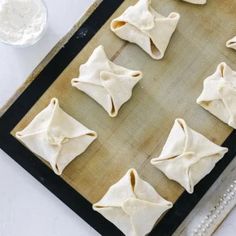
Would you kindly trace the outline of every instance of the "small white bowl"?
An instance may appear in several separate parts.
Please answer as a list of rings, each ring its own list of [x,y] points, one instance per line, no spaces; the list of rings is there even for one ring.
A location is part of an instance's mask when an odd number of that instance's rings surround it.
[[[37,43],[44,35],[47,29],[48,23],[48,11],[45,3],[44,0],[35,0],[33,1],[37,1],[41,2],[45,16],[45,20],[43,24],[43,28],[39,34],[35,37],[32,37],[34,38],[28,40],[24,43],[17,43],[4,40],[0,37],[0,43],[2,43],[6,45],[18,48],[23,48],[31,46]]]

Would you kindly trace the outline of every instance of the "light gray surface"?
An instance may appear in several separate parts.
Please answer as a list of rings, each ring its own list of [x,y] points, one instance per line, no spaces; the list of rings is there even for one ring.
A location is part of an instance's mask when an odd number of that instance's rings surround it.
[[[236,216],[236,208],[234,208],[231,213],[226,219],[215,233],[214,236],[235,236],[236,234],[236,222],[235,224]]]
[[[4,153],[0,150],[0,236],[57,236],[72,235],[81,236],[94,236],[98,234],[59,200]],[[21,49],[11,48],[4,45],[0,45],[0,106],[2,106],[43,58],[55,44],[74,24],[92,2],[92,0],[45,0],[49,11],[49,27],[45,36],[39,43],[32,47]],[[235,235],[236,225],[235,227],[236,213],[235,209],[228,219],[224,222],[223,226],[217,232],[216,236],[224,235],[231,236]]]

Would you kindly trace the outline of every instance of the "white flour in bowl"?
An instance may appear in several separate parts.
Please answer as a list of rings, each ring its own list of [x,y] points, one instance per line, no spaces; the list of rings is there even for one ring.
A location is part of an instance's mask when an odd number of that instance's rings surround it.
[[[8,44],[22,46],[26,45],[30,45],[34,43],[39,39],[43,32],[46,26],[47,20],[47,12],[46,8],[44,4],[41,0],[0,0],[0,41],[4,42]]]

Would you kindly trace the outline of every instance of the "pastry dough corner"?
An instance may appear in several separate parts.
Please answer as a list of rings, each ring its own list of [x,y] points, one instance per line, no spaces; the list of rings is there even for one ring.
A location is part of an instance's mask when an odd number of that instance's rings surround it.
[[[163,58],[166,50],[168,46],[170,40],[176,28],[180,18],[180,14],[175,12],[170,13],[166,18],[154,10],[151,5],[151,0],[139,0],[136,5],[128,7],[122,15],[112,20],[110,27],[115,34],[122,39],[136,44],[144,50],[148,54],[154,59],[159,60]]]
[[[236,129],[236,71],[232,70],[225,62],[221,62],[217,67],[216,71],[205,79],[202,92],[198,98],[197,101],[198,104],[211,113],[219,119],[233,128]]]
[[[143,236],[148,234],[152,229],[158,219],[166,211],[172,207],[172,203],[162,198],[149,183],[141,179],[135,169],[130,169],[118,182],[111,186],[107,192],[102,199],[93,205],[93,209],[98,212],[111,222],[118,228],[127,236]]]
[[[150,163],[163,172],[169,179],[174,180],[180,184],[181,186],[185,188],[188,193],[193,193],[195,185],[204,177],[211,172],[217,162],[224,156],[228,149],[217,145],[212,142],[202,135],[188,127],[186,123],[183,119],[176,119],[169,135],[161,153],[159,157],[153,158]]]
[[[80,73],[78,78],[74,78],[71,82],[72,86],[87,94],[103,107],[111,117],[116,117],[121,106],[125,103],[130,99],[132,95],[132,91],[136,84],[142,79],[143,75],[141,71],[133,70],[117,65],[109,60],[105,52],[104,47],[100,45],[95,49],[90,57],[86,63],[80,66]]]
[[[83,125],[65,112],[60,108],[58,99],[52,98],[48,106],[35,116],[34,118],[23,130],[16,132],[16,138],[20,141],[30,150],[34,153],[42,158],[49,163],[55,173],[58,175],[62,174],[65,167],[74,159],[79,155],[84,152],[87,148],[97,137],[97,132],[90,130]]]

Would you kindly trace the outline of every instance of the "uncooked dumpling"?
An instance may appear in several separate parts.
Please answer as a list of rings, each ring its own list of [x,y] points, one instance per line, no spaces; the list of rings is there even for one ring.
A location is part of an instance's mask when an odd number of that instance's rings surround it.
[[[53,98],[48,106],[37,115],[25,129],[16,133],[16,137],[28,148],[37,155],[41,157],[49,163],[56,174],[60,175],[66,166],[76,157],[85,151],[90,144],[95,140],[97,136],[96,132],[90,130],[84,126],[79,122],[70,116],[66,113],[59,107],[59,103],[57,99]]]
[[[170,40],[172,35],[175,30],[179,20],[180,16],[179,14],[174,12],[170,13],[168,17],[165,17],[156,12],[151,6],[151,0],[139,0],[137,4],[128,8],[122,15],[115,19],[111,23],[111,30],[120,38],[135,44],[139,46],[153,58],[157,60],[163,58],[165,52]]]
[[[215,73],[205,79],[204,84],[203,90],[201,94],[197,100],[197,103],[210,112],[225,123],[232,127],[236,130],[236,71],[234,71],[224,62],[219,64],[217,68]]]
[[[135,169],[130,169],[125,176],[120,179],[117,183],[110,187],[108,191],[102,199],[98,202],[93,205],[93,209],[101,214],[118,228],[127,236],[143,236],[148,234],[152,229],[158,219],[165,211],[172,207],[172,203],[162,198],[155,190],[151,185],[140,178],[137,173]]]
[[[139,81],[142,77],[142,71],[136,71],[124,68],[115,64],[108,59],[103,47],[104,46],[98,46],[94,51],[86,63],[80,66],[80,74],[78,78],[75,78],[71,80],[72,86],[82,91],[91,97],[105,109],[111,117],[117,116],[119,110],[122,105],[130,99],[132,95],[132,91],[134,87]]]
[[[183,1],[195,4],[206,4],[207,0],[183,0]]]
[[[193,193],[195,185],[204,177],[211,172],[215,165],[224,155],[228,150],[228,149],[217,145],[212,142],[202,135],[188,127],[184,120],[180,119],[176,119],[173,127],[170,133],[166,143],[159,157],[155,158],[151,160],[151,164],[152,164],[163,172],[169,179],[174,180],[184,187],[189,193]]]
[[[226,42],[226,46],[229,48],[231,48],[236,50],[236,36]]]

